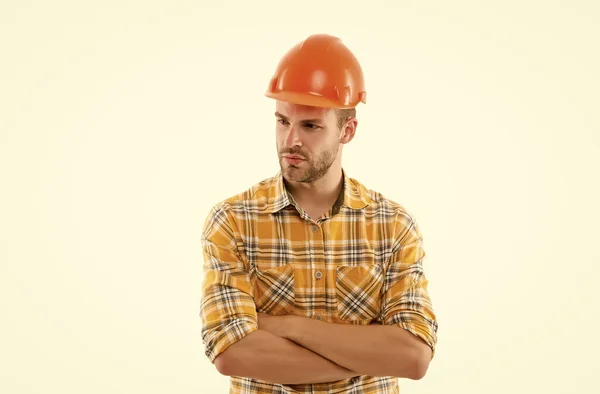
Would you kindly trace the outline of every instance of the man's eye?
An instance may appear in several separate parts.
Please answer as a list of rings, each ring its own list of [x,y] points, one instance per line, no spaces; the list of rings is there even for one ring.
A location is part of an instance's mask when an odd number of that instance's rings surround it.
[[[287,124],[287,121],[286,121],[282,119],[278,119],[277,122],[284,125]]]
[[[320,126],[313,124],[306,124],[305,127],[312,130],[316,130],[320,128]]]

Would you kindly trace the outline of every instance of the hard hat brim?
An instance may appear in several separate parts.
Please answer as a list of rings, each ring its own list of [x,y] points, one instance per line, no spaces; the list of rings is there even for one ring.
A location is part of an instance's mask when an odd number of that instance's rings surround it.
[[[267,91],[265,94],[266,97],[280,101],[301,105],[316,107],[338,109],[346,109],[355,108],[356,104],[345,105],[317,94],[298,93],[294,92],[284,91],[277,92]]]

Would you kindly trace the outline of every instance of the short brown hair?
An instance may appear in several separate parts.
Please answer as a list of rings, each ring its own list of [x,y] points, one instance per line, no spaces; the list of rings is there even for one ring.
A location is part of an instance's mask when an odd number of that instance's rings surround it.
[[[356,110],[355,108],[351,108],[349,109],[337,109],[335,110],[337,119],[337,124],[340,129],[342,128],[346,120],[351,117],[355,117],[356,115]]]

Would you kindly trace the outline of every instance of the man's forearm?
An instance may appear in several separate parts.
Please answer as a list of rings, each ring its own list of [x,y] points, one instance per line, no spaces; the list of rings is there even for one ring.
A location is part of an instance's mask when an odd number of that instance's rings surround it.
[[[425,343],[404,329],[395,326],[375,325],[364,326],[329,323],[302,317],[290,316],[287,324],[282,327],[281,337],[288,339],[346,368],[356,371],[361,375],[378,376],[392,376],[415,379],[420,379],[426,371],[431,355],[431,350]]]
[[[257,330],[228,348],[214,361],[218,369],[223,375],[232,376],[248,377],[273,383],[288,384],[304,384],[332,382],[350,378],[359,374],[338,365],[327,359],[284,338],[278,337],[262,330]]]

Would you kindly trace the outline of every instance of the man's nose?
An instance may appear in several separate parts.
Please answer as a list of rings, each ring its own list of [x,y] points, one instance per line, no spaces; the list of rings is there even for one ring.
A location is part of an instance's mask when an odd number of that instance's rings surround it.
[[[301,146],[301,142],[299,136],[299,134],[295,126],[290,126],[287,132],[286,137],[284,141],[286,147]]]

